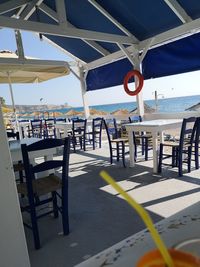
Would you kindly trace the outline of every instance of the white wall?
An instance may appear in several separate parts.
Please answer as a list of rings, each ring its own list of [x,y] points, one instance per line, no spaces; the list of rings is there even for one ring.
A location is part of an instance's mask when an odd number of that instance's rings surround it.
[[[22,221],[15,181],[14,173],[12,168],[11,159],[8,146],[6,133],[3,122],[2,112],[0,106],[0,169],[0,267],[14,267],[18,266],[23,267],[28,267],[30,266],[28,254]]]

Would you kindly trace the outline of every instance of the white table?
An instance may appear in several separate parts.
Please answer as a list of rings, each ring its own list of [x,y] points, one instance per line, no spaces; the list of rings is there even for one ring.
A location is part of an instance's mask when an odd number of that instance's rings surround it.
[[[57,139],[59,137],[61,129],[63,132],[64,130],[64,137],[67,137],[68,135],[68,133],[71,129],[72,131],[72,122],[57,122],[55,125]],[[92,120],[88,120],[87,123],[87,127],[91,127],[92,125]]]
[[[134,235],[127,238],[84,262],[81,263],[75,266],[78,267],[99,267],[103,266],[124,267],[134,267],[140,257],[150,250],[155,249],[155,245],[148,231],[146,229]],[[199,202],[183,210],[168,218],[163,220],[156,224],[157,229],[161,235],[167,247],[172,247],[181,242],[187,239],[200,238],[200,202]]]
[[[21,148],[21,144],[25,144],[29,145],[41,140],[42,139],[36,138],[24,138],[26,139],[17,140],[13,140],[9,141],[9,147],[11,155],[12,160],[13,162],[22,161],[22,155]],[[49,159],[53,157],[53,154],[56,154],[56,149],[54,148],[50,149],[43,150],[41,153],[41,150],[37,152],[31,152],[30,155],[32,159],[39,157],[44,156]]]
[[[22,122],[19,121],[18,125],[19,125],[20,138],[22,138],[22,132],[24,132],[24,136],[27,137],[28,137],[28,130],[27,132],[28,128],[28,125],[31,130],[31,122],[30,121]]]
[[[69,132],[72,128],[72,123],[70,122],[58,122],[53,126],[55,126],[56,132],[56,137],[59,138],[61,129],[63,132],[64,130],[64,137],[67,137],[68,135],[68,130]]]
[[[42,139],[36,138],[24,138],[26,139],[17,140],[13,140],[9,141],[9,147],[13,163],[16,162],[21,161],[23,160],[22,155],[21,148],[21,144],[25,144],[29,145],[41,140]],[[50,148],[52,149],[48,149],[36,151],[32,152],[29,154],[31,163],[34,165],[35,163],[35,159],[43,156],[45,161],[54,159],[53,158],[53,155],[57,153],[57,152],[56,148]],[[38,177],[47,176],[53,171],[48,170],[40,173],[36,175]]]
[[[128,132],[129,143],[130,155],[130,167],[134,167],[135,165],[134,155],[135,149],[133,141],[133,131],[137,131],[150,132],[152,133],[153,151],[153,172],[156,173],[158,172],[158,154],[159,150],[158,145],[158,135],[160,135],[160,141],[163,142],[163,131],[171,129],[179,128],[182,124],[182,120],[180,119],[164,119],[160,120],[153,120],[127,124],[125,125]]]

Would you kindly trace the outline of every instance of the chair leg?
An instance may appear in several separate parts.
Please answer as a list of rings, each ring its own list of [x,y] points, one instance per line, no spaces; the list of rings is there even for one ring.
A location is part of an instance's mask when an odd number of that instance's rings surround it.
[[[82,137],[79,137],[80,148],[82,149],[83,146],[82,141]]]
[[[192,150],[192,146],[188,148],[188,158],[187,162],[188,168],[188,173],[192,172],[191,171],[191,158]],[[196,163],[196,162],[195,161],[195,163]]]
[[[176,166],[176,148],[174,147],[172,147],[172,168]]]
[[[40,249],[41,245],[40,247],[40,242],[39,233],[37,221],[36,212],[34,204],[30,204],[30,211],[31,221],[33,234],[35,249]]]
[[[158,169],[158,173],[161,173],[162,169],[162,164],[163,150],[163,145],[161,142],[160,147],[159,160]]]
[[[135,162],[137,158],[137,148],[136,139],[134,133],[133,134],[133,141],[135,149],[134,158]]]
[[[183,176],[182,165],[182,154],[179,150],[178,152],[178,166],[179,176],[182,177]]]
[[[113,145],[109,144],[110,156],[110,162],[112,165],[113,161],[113,153],[112,146]]]
[[[199,169],[199,148],[198,144],[195,143],[195,168],[198,169]]]
[[[74,152],[76,152],[76,137],[72,137],[72,141],[73,147]]]
[[[68,187],[64,185],[63,184],[62,191],[62,219],[63,229],[63,233],[64,235],[68,235],[69,233],[69,224],[68,207]]]
[[[144,142],[145,154],[145,161],[148,161],[148,138],[145,138]]]
[[[142,155],[144,155],[146,153],[145,140],[142,136],[142,141],[141,139],[142,145]],[[146,159],[145,158],[145,160],[146,160]]]
[[[176,157],[175,166],[178,167],[178,160],[179,162],[178,153],[178,148],[176,148],[175,151],[176,156],[174,157]]]
[[[96,137],[94,131],[92,134],[92,138],[93,150],[95,150],[95,145]]]
[[[101,148],[101,131],[99,134],[99,148]]]
[[[56,192],[52,192],[53,206],[53,208],[54,218],[58,218],[59,215],[58,210],[57,201],[57,197]]]
[[[126,167],[125,160],[125,147],[124,142],[121,142],[122,146],[122,156],[123,166]]]
[[[119,161],[119,156],[120,158],[119,153],[119,143],[116,143],[117,153],[117,161]]]

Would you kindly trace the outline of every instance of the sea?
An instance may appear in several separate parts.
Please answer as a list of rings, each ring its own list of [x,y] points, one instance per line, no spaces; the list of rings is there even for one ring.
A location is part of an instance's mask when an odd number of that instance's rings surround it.
[[[166,98],[158,99],[158,112],[163,113],[171,113],[182,112],[194,105],[200,103],[200,95],[195,95],[191,96],[187,96],[171,98]],[[105,111],[109,113],[110,113],[119,109],[128,109],[126,110],[130,111],[134,110],[137,106],[137,102],[125,102],[123,103],[116,103],[112,104],[100,105],[90,106],[90,108],[93,108],[97,110]],[[78,111],[83,111],[83,107],[71,107],[73,108],[69,108],[54,110],[48,110],[51,111],[57,111],[65,113],[71,109]],[[151,107],[155,108],[156,105],[155,100],[145,100],[144,102]]]

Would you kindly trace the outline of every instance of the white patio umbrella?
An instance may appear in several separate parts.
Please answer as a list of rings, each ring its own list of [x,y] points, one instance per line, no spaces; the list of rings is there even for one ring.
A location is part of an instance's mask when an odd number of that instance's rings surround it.
[[[15,114],[15,118],[17,122],[17,117],[16,115],[14,99],[13,95],[12,86],[13,83],[37,83],[49,80],[55,78],[64,76],[69,74],[70,70],[67,62],[63,61],[45,60],[36,59],[28,57],[23,58],[19,58],[15,53],[8,51],[0,51],[0,83],[8,83],[9,85],[12,102],[13,110]]]

